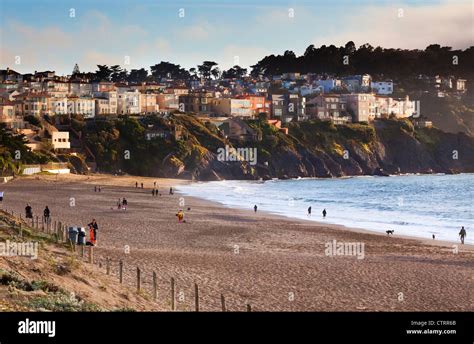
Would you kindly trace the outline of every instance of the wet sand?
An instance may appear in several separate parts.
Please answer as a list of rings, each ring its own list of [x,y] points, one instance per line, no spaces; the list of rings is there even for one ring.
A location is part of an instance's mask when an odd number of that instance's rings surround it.
[[[143,289],[151,294],[152,271],[156,271],[158,280],[158,297],[157,310],[167,310],[170,302],[170,277],[176,278],[177,310],[194,310],[194,282],[200,286],[200,308],[205,311],[220,311],[220,294],[225,295],[228,311],[244,311],[247,303],[256,311],[474,311],[474,251],[471,245],[459,246],[459,252],[454,254],[453,243],[387,236],[340,226],[286,218],[261,212],[231,209],[218,204],[177,194],[170,196],[168,192],[170,186],[176,186],[183,181],[135,177],[115,177],[106,175],[84,176],[60,176],[22,177],[0,187],[6,194],[1,208],[23,214],[26,202],[30,203],[36,215],[41,215],[45,204],[51,209],[53,222],[56,218],[70,225],[85,225],[93,218],[97,219],[99,226],[97,257],[102,260],[109,256],[113,261],[113,273],[117,273],[118,261],[122,259],[125,265],[125,282],[134,285],[136,266],[142,269]],[[353,256],[327,256],[325,244],[334,240],[341,243],[364,243],[364,259]],[[126,211],[116,209],[117,200],[124,197],[128,200],[129,205]],[[177,223],[176,211],[184,208],[186,223]],[[151,197],[154,180],[158,185],[162,196]],[[144,182],[145,189],[135,188],[135,181]],[[101,185],[101,192],[94,192],[94,186]]]

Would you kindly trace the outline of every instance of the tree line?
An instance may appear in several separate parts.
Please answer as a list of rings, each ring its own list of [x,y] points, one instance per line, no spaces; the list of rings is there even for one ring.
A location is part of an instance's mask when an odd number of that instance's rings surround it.
[[[351,40],[345,46],[323,45],[318,49],[313,45],[308,46],[303,55],[297,56],[293,51],[287,50],[281,55],[273,55],[266,56],[251,67],[250,75],[254,77],[278,75],[291,72],[307,74],[306,73],[330,74],[337,76],[366,73],[396,80],[400,78],[421,75],[452,75],[472,79],[474,75],[474,45],[464,50],[454,50],[450,47],[437,44],[429,45],[425,50],[394,49],[390,48],[374,47],[367,43],[357,48]],[[96,72],[81,73],[78,66],[74,66],[73,77],[86,78],[96,81],[128,82],[137,83],[147,81],[159,81],[165,78],[180,80],[232,78],[241,78],[248,75],[248,70],[237,65],[227,70],[221,70],[215,61],[206,61],[194,68],[186,69],[177,64],[163,61],[150,67],[150,72],[144,68],[127,70],[118,65],[109,66],[105,65],[98,65]]]

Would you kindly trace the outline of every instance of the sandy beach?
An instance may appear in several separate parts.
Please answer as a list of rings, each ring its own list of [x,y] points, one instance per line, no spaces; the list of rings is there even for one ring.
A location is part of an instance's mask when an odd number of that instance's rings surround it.
[[[256,311],[474,311],[474,248],[469,245],[459,246],[459,252],[454,252],[453,243],[396,236],[390,237],[362,230],[301,220],[294,220],[266,213],[232,209],[196,198],[168,194],[169,187],[186,182],[177,180],[135,177],[61,175],[57,176],[22,177],[1,186],[6,195],[0,207],[24,216],[24,208],[29,202],[35,215],[41,215],[45,205],[49,205],[53,220],[58,219],[69,225],[85,225],[94,217],[99,224],[98,245],[96,255],[99,259],[112,258],[114,274],[121,258],[125,264],[125,282],[133,286],[136,266],[142,268],[143,288],[151,292],[152,271],[156,271],[159,283],[157,310],[169,310],[170,278],[176,278],[177,310],[194,310],[194,283],[199,284],[202,311],[220,311],[220,294],[225,295],[228,311],[244,311],[247,303]],[[341,243],[364,243],[364,259],[353,256],[327,256],[326,244],[335,241]],[[128,202],[128,210],[118,210],[115,203],[124,196]],[[186,223],[178,223],[176,214],[179,209],[184,209]],[[153,197],[151,192],[155,180],[162,196]],[[94,192],[94,186],[101,186],[101,192]],[[144,189],[139,188],[143,181]]]

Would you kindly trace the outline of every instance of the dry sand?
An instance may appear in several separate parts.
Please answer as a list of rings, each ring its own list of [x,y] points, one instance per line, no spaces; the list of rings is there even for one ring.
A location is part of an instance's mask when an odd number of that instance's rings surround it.
[[[194,310],[194,282],[200,286],[200,309],[209,311],[220,310],[220,294],[225,295],[228,311],[244,311],[247,304],[251,304],[253,310],[270,311],[474,311],[473,273],[474,269],[474,251],[472,245],[459,246],[459,253],[453,253],[453,243],[394,237],[332,225],[289,219],[266,213],[231,209],[211,202],[184,196],[185,206],[180,205],[180,194],[168,195],[169,188],[185,181],[137,177],[89,176],[68,175],[19,178],[0,187],[6,194],[1,208],[20,214],[28,201],[36,215],[40,215],[46,204],[51,209],[53,222],[56,218],[70,225],[85,225],[94,217],[99,223],[98,245],[95,255],[100,258],[110,257],[113,261],[113,272],[117,274],[118,262],[121,258],[125,265],[125,282],[133,286],[137,266],[141,267],[145,291],[151,292],[152,271],[156,271],[159,283],[157,310],[166,310],[170,302],[170,277],[176,278],[177,310]],[[352,256],[326,256],[325,243],[334,241],[365,243],[365,255],[363,259]],[[116,210],[117,199],[126,197],[130,206],[127,211]],[[162,196],[151,197],[152,181],[157,181]],[[178,209],[184,209],[186,222],[179,224],[175,215]],[[145,182],[145,189],[135,189],[135,181]],[[103,187],[101,192],[94,192],[94,185]]]

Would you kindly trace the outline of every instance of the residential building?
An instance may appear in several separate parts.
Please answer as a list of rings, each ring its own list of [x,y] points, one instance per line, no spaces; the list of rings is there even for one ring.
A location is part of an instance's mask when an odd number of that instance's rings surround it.
[[[341,80],[332,78],[328,78],[326,79],[319,79],[315,81],[316,86],[317,86],[321,87],[318,89],[322,88],[324,93],[328,93],[336,89],[340,89],[342,87],[342,83]]]
[[[139,94],[140,100],[139,98],[140,108],[140,113],[145,114],[153,114],[157,113],[159,109],[159,104],[158,106],[157,101],[156,94],[150,93],[141,93]]]
[[[140,104],[140,94],[137,89],[134,91],[126,91],[118,94],[118,100],[117,113],[121,115],[129,114],[139,114],[141,109]]]
[[[180,111],[188,112],[192,112],[198,114],[210,114],[212,111],[212,102],[214,98],[214,93],[209,91],[199,91],[195,92],[191,92],[186,95],[179,96],[180,108],[179,106]]]
[[[186,87],[173,87],[165,89],[164,93],[167,94],[174,94],[178,96],[181,96],[189,94],[189,89]]]
[[[41,116],[46,115],[50,113],[49,108],[49,100],[50,96],[44,92],[40,92],[36,93],[27,93],[16,96],[16,100],[22,101],[22,111],[21,111],[24,116]]]
[[[70,149],[69,131],[55,131],[53,132],[52,133],[52,137],[51,142],[55,150],[60,149]]]
[[[80,97],[83,96],[91,96],[92,94],[92,90],[93,88],[91,83],[79,81],[70,81],[68,85],[68,93],[72,95]]]
[[[258,136],[257,132],[253,129],[245,122],[239,118],[233,117],[225,120],[223,124],[219,127],[229,139],[247,141],[257,141],[262,139]]]
[[[343,83],[346,87],[348,91],[353,92],[366,92],[369,90],[371,83],[371,76],[367,74],[363,74],[365,75],[356,75],[350,76],[343,78]]]
[[[83,115],[84,118],[93,118],[95,115],[95,101],[93,98],[83,97],[69,97],[67,101],[68,107],[68,114],[78,114]]]
[[[48,106],[51,115],[64,115],[68,114],[68,101],[67,97],[57,97],[55,98],[52,97],[48,98]]]
[[[252,109],[252,102],[248,99],[226,98],[215,98],[212,102],[212,110],[216,115],[230,117],[254,117],[254,112]]]
[[[19,126],[18,122],[22,122],[22,119],[15,115],[15,105],[10,101],[7,100],[2,102],[0,105],[0,123],[7,124],[5,125],[9,128],[18,128]]]
[[[388,95],[393,93],[393,82],[391,81],[375,81],[371,82],[371,89],[377,93],[377,94],[384,95]]]
[[[376,115],[375,108],[376,108],[375,97],[373,94],[357,93],[353,94],[342,94],[341,98],[346,102],[348,111],[352,116],[353,122],[368,122],[374,119]]]
[[[115,84],[112,82],[106,82],[100,81],[102,82],[93,82],[92,85],[92,91],[95,96],[96,91],[97,92],[101,93],[104,92],[116,91]]]
[[[96,92],[96,97],[94,98],[95,102],[95,115],[117,115],[118,102],[117,91],[110,91],[108,92]]]
[[[0,70],[0,82],[2,83],[6,82],[17,83],[21,83],[23,80],[23,75],[9,68],[4,69],[6,70]]]
[[[461,92],[465,92],[466,90],[466,84],[467,80],[463,79],[456,79],[455,82],[455,90]]]
[[[160,111],[164,111],[179,110],[179,96],[173,93],[165,93],[161,94],[157,94],[156,96],[156,100],[159,110]]]
[[[330,120],[338,124],[346,123],[352,121],[352,117],[348,115],[346,99],[342,97],[338,94],[322,94],[310,100],[307,105],[309,115],[314,118],[317,118],[321,120]]]
[[[416,106],[415,101],[410,101],[408,96],[404,99],[394,99],[390,97],[381,96],[377,96],[375,99],[375,107],[374,111],[376,117],[382,117],[386,116],[393,115],[400,118],[405,118],[413,115],[416,111]]]
[[[251,104],[250,106],[254,116],[256,116],[260,113],[265,113],[270,114],[271,112],[271,101],[267,100],[264,96],[256,95],[245,95],[244,98],[249,100]]]
[[[277,119],[280,119],[283,123],[287,123],[293,120],[297,120],[298,121],[307,119],[306,110],[306,97],[301,97],[297,94],[271,94],[272,110],[272,116]]]

